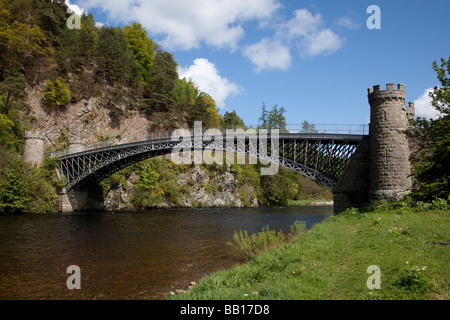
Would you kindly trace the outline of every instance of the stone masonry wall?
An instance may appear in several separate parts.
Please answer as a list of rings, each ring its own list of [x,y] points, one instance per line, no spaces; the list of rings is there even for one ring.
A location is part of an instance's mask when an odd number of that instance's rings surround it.
[[[25,138],[23,154],[23,161],[27,163],[34,164],[38,166],[42,164],[44,156],[44,142],[45,134],[40,132],[29,131],[25,131],[24,139]]]
[[[334,205],[334,214],[340,213],[351,207],[363,207],[369,203],[370,175],[370,141],[367,136],[360,144],[355,154],[353,155],[347,168],[333,191]]]
[[[394,88],[394,84],[386,84],[386,90],[381,90],[379,85],[369,89],[368,97],[371,108],[370,139],[370,197],[371,201],[385,199],[394,199],[398,200],[408,193],[411,186],[411,179],[409,176],[411,172],[409,157],[410,152],[407,138],[403,132],[408,129],[408,121],[407,114],[405,110],[405,93],[404,86],[399,84],[397,89]]]

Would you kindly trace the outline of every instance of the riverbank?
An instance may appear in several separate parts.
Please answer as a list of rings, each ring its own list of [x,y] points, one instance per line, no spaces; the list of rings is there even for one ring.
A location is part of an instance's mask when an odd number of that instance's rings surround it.
[[[317,200],[311,199],[307,199],[309,200],[288,200],[288,206],[331,206],[334,204],[333,200],[325,199],[315,199]]]
[[[450,210],[436,210],[404,207],[394,208],[350,209],[339,216],[330,217],[307,232],[292,241],[277,248],[252,257],[248,262],[223,271],[216,272],[200,281],[196,287],[184,294],[168,297],[168,299],[198,299],[211,300],[215,299],[232,300],[250,299],[315,300],[330,299],[334,300],[347,299],[353,300],[368,299],[449,299],[450,266]],[[369,274],[367,269],[372,266],[380,267],[380,289],[368,289],[367,282],[373,271]]]

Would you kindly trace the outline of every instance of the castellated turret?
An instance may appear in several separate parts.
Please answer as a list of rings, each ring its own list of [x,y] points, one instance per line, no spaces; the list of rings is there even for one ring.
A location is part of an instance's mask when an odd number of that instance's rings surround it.
[[[371,107],[370,128],[370,200],[399,200],[409,193],[412,184],[410,175],[411,171],[409,156],[410,154],[408,140],[403,131],[407,130],[409,126],[409,122],[408,118],[414,117],[414,103],[405,108],[405,86],[399,83],[395,89],[394,84],[386,84],[386,90],[381,90],[380,84],[368,89],[368,99]]]
[[[406,109],[406,113],[408,120],[413,119],[414,119],[415,115],[415,104],[413,102],[409,102],[408,107]]]
[[[25,131],[24,137],[24,141],[23,160],[24,162],[39,166],[42,164],[44,157],[44,144],[45,134],[35,131]]]

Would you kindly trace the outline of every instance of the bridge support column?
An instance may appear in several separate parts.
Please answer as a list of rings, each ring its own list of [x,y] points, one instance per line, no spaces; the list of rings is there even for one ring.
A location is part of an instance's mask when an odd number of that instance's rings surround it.
[[[337,185],[333,190],[334,210],[334,214],[338,214],[344,211],[348,208],[354,207],[356,208],[363,207],[369,204],[370,174],[370,142],[369,137],[365,137],[361,142],[356,152],[352,157],[349,164],[343,174]]]
[[[394,84],[386,84],[386,90],[381,90],[379,85],[368,89],[368,98],[371,112],[369,137],[362,141],[337,185],[333,191],[334,197],[334,213],[337,214],[351,207],[360,208],[378,200],[399,200],[409,193],[412,184],[410,176],[411,172],[409,142],[406,136],[402,131],[406,131],[409,127],[408,118],[414,117],[414,104],[410,103],[406,108],[405,103],[405,87],[400,83],[395,90]]]
[[[378,85],[368,89],[368,97],[371,108],[370,139],[370,201],[383,200],[399,200],[409,193],[412,185],[411,176],[411,167],[409,159],[410,153],[408,140],[406,136],[402,131],[406,131],[409,127],[408,120],[408,116],[412,113],[411,104],[406,109],[405,102],[405,87],[400,83],[395,90],[394,84],[386,84],[386,90],[380,90],[380,86]]]
[[[99,185],[86,189],[76,189],[66,190],[66,188],[63,188],[59,195],[59,211],[62,213],[69,213],[83,211],[95,211],[104,210],[104,202],[102,198],[101,189]]]

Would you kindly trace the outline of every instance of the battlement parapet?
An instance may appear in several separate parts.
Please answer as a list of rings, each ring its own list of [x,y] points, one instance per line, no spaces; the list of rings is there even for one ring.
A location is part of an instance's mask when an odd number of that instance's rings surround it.
[[[25,140],[29,140],[33,139],[40,140],[44,141],[45,139],[45,133],[38,132],[36,131],[27,130],[24,132],[24,136]]]
[[[405,86],[402,84],[398,84],[396,90],[394,84],[390,83],[386,85],[386,90],[381,90],[381,85],[376,85],[368,89],[368,95],[369,103],[372,104],[372,102],[377,103],[388,101],[400,101],[405,102]]]
[[[45,133],[34,131],[28,130],[24,132],[24,138],[23,161],[26,163],[35,164],[39,167],[42,163],[44,158],[44,147]]]
[[[415,104],[413,102],[409,102],[408,106],[406,108],[406,114],[408,118],[409,119],[413,119],[415,116]]]

